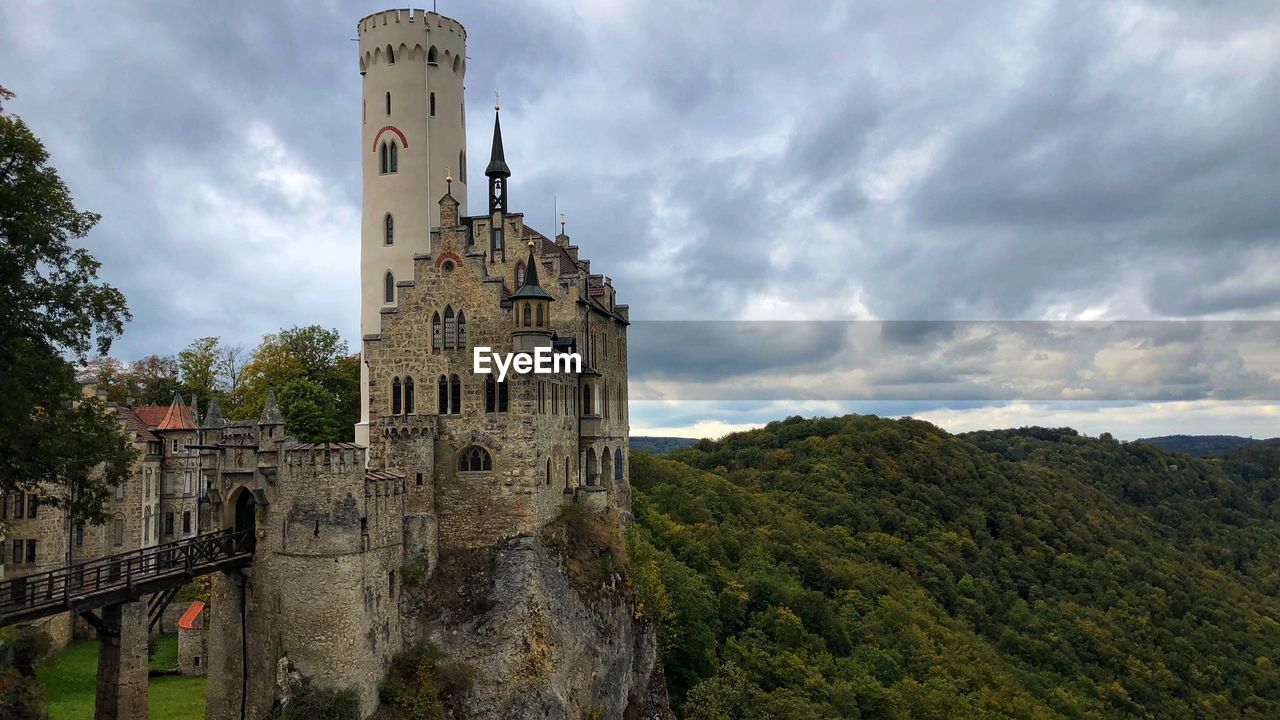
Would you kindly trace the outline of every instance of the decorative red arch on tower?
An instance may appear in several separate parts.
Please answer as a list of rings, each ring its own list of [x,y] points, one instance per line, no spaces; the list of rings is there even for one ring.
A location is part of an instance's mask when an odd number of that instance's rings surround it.
[[[455,265],[455,267],[462,267],[463,264],[462,257],[456,253],[451,251],[444,251],[435,259],[434,266],[439,270],[445,261],[452,261]]]
[[[400,140],[402,147],[407,149],[409,144],[405,135],[397,127],[388,125],[381,128],[376,135],[371,150],[373,152],[377,152],[380,139],[384,133],[389,131],[394,133]]]

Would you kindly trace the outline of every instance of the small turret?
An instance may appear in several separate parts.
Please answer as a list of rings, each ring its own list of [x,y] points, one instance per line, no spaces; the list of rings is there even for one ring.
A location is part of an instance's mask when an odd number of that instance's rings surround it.
[[[273,388],[269,388],[268,396],[262,413],[258,423],[261,426],[283,425],[284,421],[283,417],[278,407]]]
[[[220,405],[216,396],[211,399],[210,405],[200,426],[204,429],[221,429],[225,424]]]
[[[538,260],[535,250],[535,241],[529,240],[529,254],[523,283],[511,296],[513,319],[513,343],[515,352],[531,352],[538,347],[547,347],[551,345],[550,311],[549,304],[555,299],[540,286],[538,275]]]

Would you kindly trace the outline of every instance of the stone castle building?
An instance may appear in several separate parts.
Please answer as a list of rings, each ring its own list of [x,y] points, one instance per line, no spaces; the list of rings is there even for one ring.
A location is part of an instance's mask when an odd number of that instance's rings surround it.
[[[399,609],[405,568],[433,583],[438,564],[455,552],[497,546],[509,538],[535,533],[569,505],[629,512],[626,381],[627,306],[618,304],[611,279],[595,272],[563,230],[553,239],[533,230],[508,204],[512,171],[506,164],[497,106],[486,178],[487,212],[467,216],[462,93],[466,35],[461,24],[432,12],[400,10],[375,13],[358,22],[360,72],[364,77],[364,213],[361,244],[362,387],[365,397],[356,443],[311,444],[295,442],[271,402],[258,423],[225,424],[215,404],[199,426],[198,461],[211,509],[211,528],[252,530],[257,542],[251,570],[213,576],[209,617],[207,718],[261,718],[288,690],[288,678],[305,677],[318,686],[355,689],[365,716],[377,709],[379,685],[420,619]],[[472,350],[480,345],[499,353],[579,353],[581,370],[544,374],[474,374]]]
[[[41,502],[49,493],[60,492],[56,487],[44,492],[14,492],[3,498],[0,514],[6,532],[5,551],[0,559],[0,578],[19,578],[80,562],[192,537],[208,527],[208,511],[198,453],[191,447],[198,440],[197,408],[176,395],[170,405],[122,406],[113,407],[137,455],[127,480],[114,488],[104,505],[109,517],[103,525],[70,523],[64,510]],[[40,621],[58,647],[71,639],[76,622],[69,612]],[[81,388],[86,397],[99,394],[93,382],[85,378]]]

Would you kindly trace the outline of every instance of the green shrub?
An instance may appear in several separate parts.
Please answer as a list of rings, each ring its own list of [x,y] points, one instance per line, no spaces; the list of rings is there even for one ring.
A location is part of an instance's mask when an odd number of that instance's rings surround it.
[[[276,706],[267,716],[267,720],[360,720],[359,698],[353,689],[334,690],[313,685],[309,679],[304,679],[292,687],[287,704]]]
[[[380,699],[383,705],[382,717],[392,720],[443,720],[461,715],[461,695],[474,683],[474,670],[466,665],[444,662],[444,652],[432,645],[424,645],[404,652],[394,658],[387,679],[380,688]]]
[[[427,564],[419,560],[415,560],[405,564],[401,568],[401,581],[405,588],[411,588],[417,587],[425,581],[427,574]]]

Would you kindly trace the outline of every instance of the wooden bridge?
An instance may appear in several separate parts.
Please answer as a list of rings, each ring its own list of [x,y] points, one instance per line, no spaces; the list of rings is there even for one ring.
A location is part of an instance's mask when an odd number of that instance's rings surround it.
[[[151,594],[151,625],[155,622],[176,591],[196,576],[247,566],[252,563],[254,544],[253,530],[232,531],[226,530],[74,564],[63,568],[0,582],[0,626],[29,621],[67,611],[78,613],[100,630],[104,629],[92,611],[104,607],[135,601]]]

